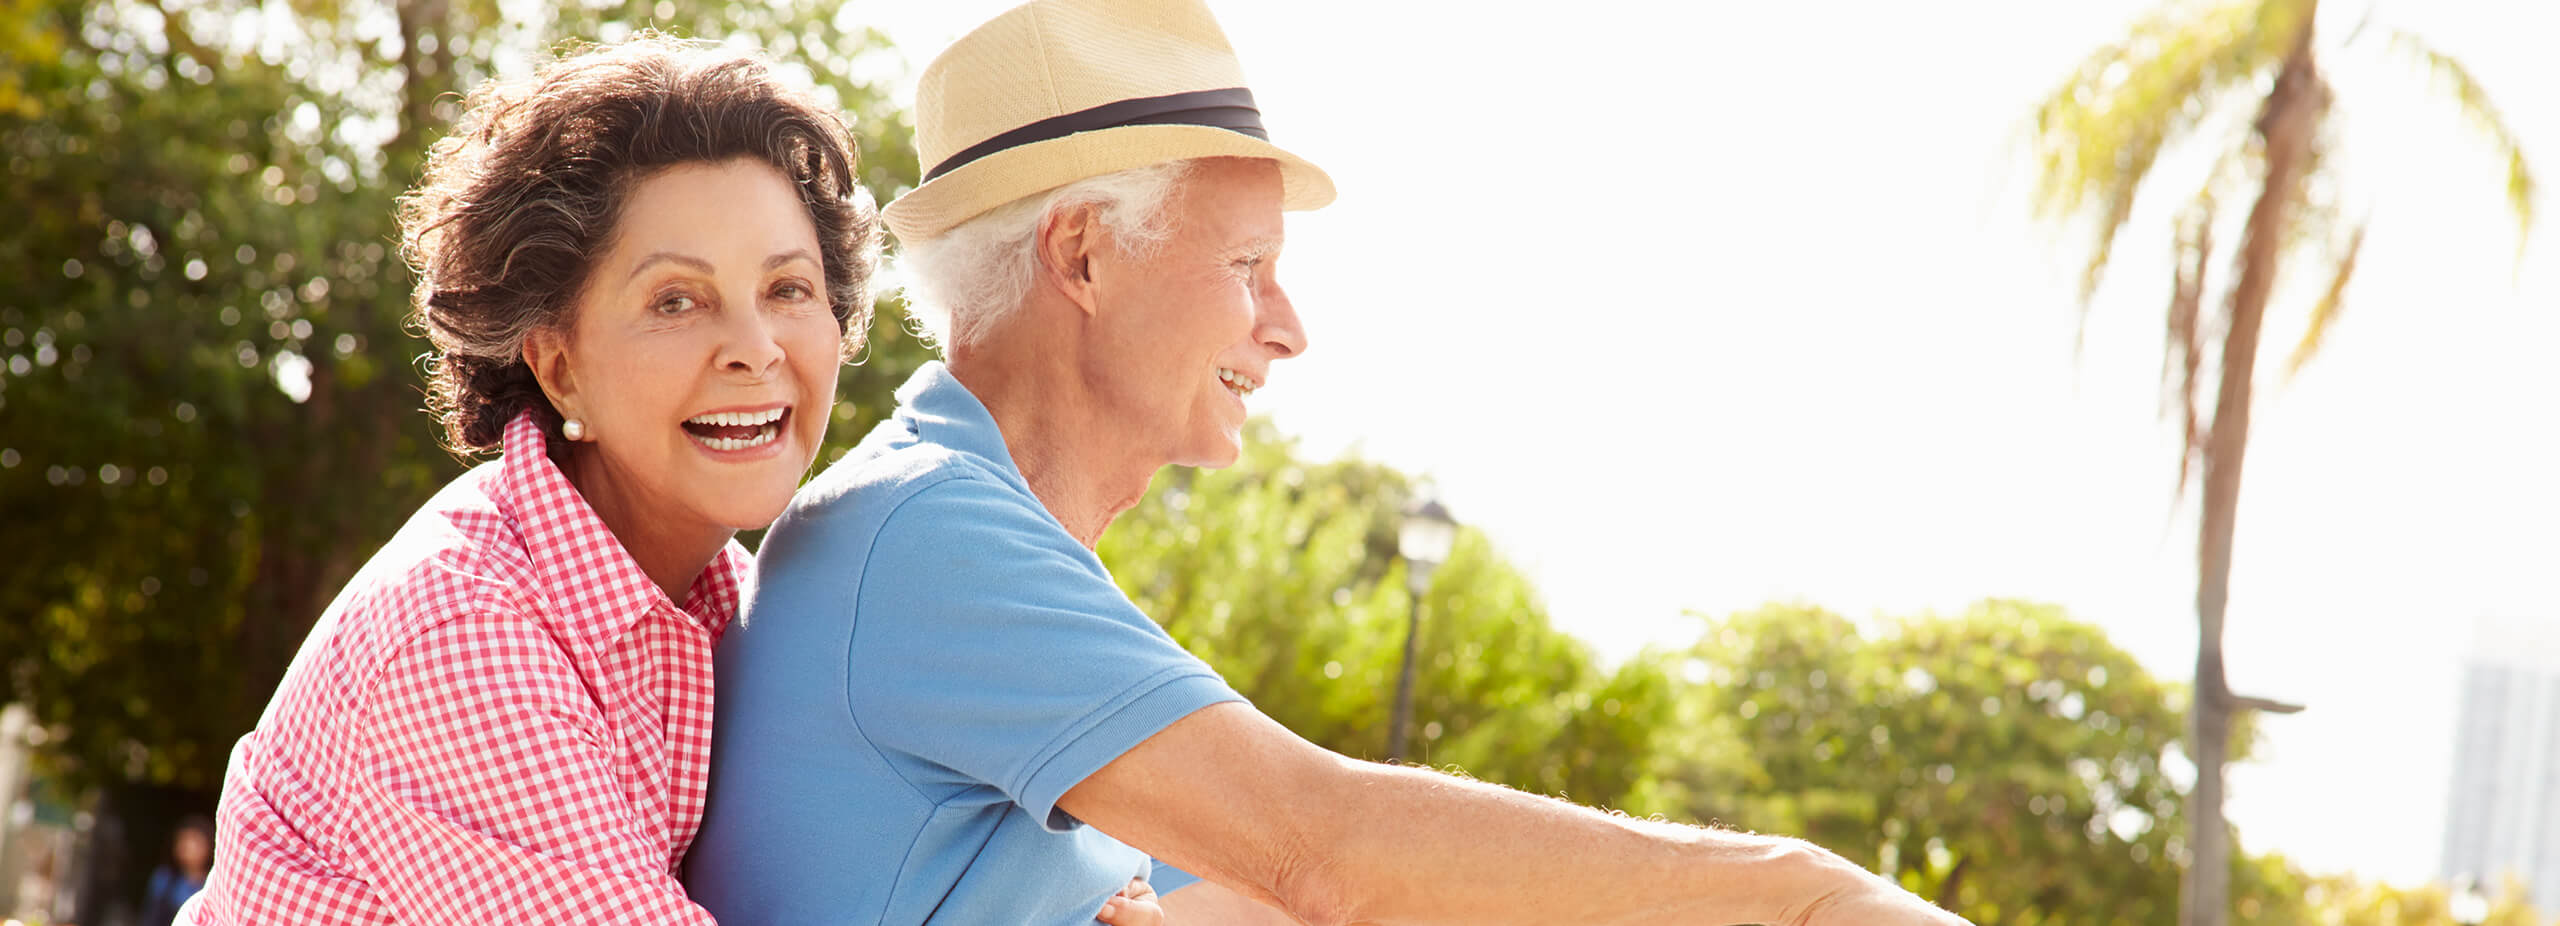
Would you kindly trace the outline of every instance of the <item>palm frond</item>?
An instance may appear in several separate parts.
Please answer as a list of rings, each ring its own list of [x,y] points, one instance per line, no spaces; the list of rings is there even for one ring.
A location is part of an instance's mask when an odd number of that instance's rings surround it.
[[[2045,218],[2058,220],[2085,214],[2093,216],[2095,239],[2080,283],[2084,309],[2107,268],[2115,238],[2131,215],[2136,195],[2164,148],[2190,134],[2233,95],[2252,92],[2258,76],[2279,67],[2298,31],[2309,26],[2305,5],[2281,0],[2219,0],[2208,3],[2176,4],[2137,23],[2129,40],[2097,49],[2036,109],[2031,143],[2040,169],[2037,208]]]
[[[2357,225],[2338,254],[2333,265],[2329,284],[2312,310],[2305,332],[2288,359],[2285,372],[2288,379],[2296,375],[2319,350],[2329,329],[2339,316],[2342,306],[2342,296],[2355,269],[2370,220]]]
[[[2216,254],[2215,231],[2226,194],[2242,192],[2256,159],[2253,148],[2237,142],[2224,148],[2203,182],[2174,221],[2172,247],[2173,276],[2161,371],[2162,414],[2180,423],[2183,440],[2178,489],[2183,494],[2194,462],[2200,460],[2205,435],[2200,408],[2201,369],[2221,319],[2206,317],[2207,270]]]
[[[2391,35],[2391,47],[2421,62],[2496,156],[2506,163],[2505,193],[2510,207],[2517,220],[2519,261],[2533,221],[2537,184],[2519,141],[2489,97],[2486,90],[2461,61],[2437,49],[2413,33],[2394,28]]]
[[[2217,209],[2216,186],[2210,179],[2178,221],[2173,244],[2174,269],[2171,301],[2168,312],[2162,371],[2164,405],[2174,401],[2163,413],[2177,415],[2183,432],[2176,491],[2182,497],[2196,463],[2200,460],[2206,436],[2200,421],[2199,385],[2202,362],[2207,342],[2200,312],[2206,287],[2206,271],[2214,254],[2213,230]]]

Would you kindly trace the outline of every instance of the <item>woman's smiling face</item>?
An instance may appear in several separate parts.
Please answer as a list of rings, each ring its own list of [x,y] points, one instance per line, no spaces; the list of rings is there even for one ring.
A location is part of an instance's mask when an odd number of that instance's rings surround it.
[[[637,183],[623,206],[611,244],[592,267],[564,336],[535,337],[527,355],[563,416],[583,422],[585,438],[572,452],[570,475],[590,504],[623,534],[626,525],[651,536],[763,528],[779,516],[818,452],[835,393],[842,335],[826,297],[826,276],[813,223],[793,186],[780,172],[756,160],[671,166]]]

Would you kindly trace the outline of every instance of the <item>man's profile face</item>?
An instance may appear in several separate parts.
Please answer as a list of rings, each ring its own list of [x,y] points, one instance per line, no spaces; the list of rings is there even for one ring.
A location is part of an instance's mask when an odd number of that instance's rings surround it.
[[[1094,268],[1100,307],[1095,322],[1106,392],[1115,406],[1150,426],[1143,432],[1170,464],[1221,467],[1237,459],[1251,394],[1271,379],[1273,362],[1305,351],[1306,334],[1275,272],[1283,241],[1281,172],[1274,161],[1217,157],[1197,163],[1167,204],[1171,227],[1168,239],[1152,253],[1132,259],[1113,247],[1099,248]]]

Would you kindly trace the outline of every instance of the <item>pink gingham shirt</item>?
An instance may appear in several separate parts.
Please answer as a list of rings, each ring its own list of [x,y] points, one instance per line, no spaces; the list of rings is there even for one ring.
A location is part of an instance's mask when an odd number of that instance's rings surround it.
[[[189,913],[197,924],[367,924],[392,922],[711,923],[680,887],[676,870],[702,819],[713,712],[712,647],[737,607],[748,554],[731,542],[694,582],[681,610],[650,580],[551,461],[540,428],[521,416],[505,430],[503,459],[473,469],[439,494],[353,579],[312,632],[259,724],[234,748],[218,811],[217,863]]]

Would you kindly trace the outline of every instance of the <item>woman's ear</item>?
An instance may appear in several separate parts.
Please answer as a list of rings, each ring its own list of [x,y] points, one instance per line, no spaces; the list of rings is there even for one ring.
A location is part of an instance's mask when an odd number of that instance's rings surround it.
[[[554,408],[565,418],[579,418],[577,389],[568,349],[568,339],[564,333],[550,327],[542,327],[529,332],[524,341],[523,358]]]
[[[1099,211],[1093,203],[1078,203],[1051,211],[1044,216],[1035,234],[1034,249],[1039,265],[1037,272],[1040,284],[1054,289],[1089,316],[1097,312],[1094,276],[1094,251],[1104,243]]]

